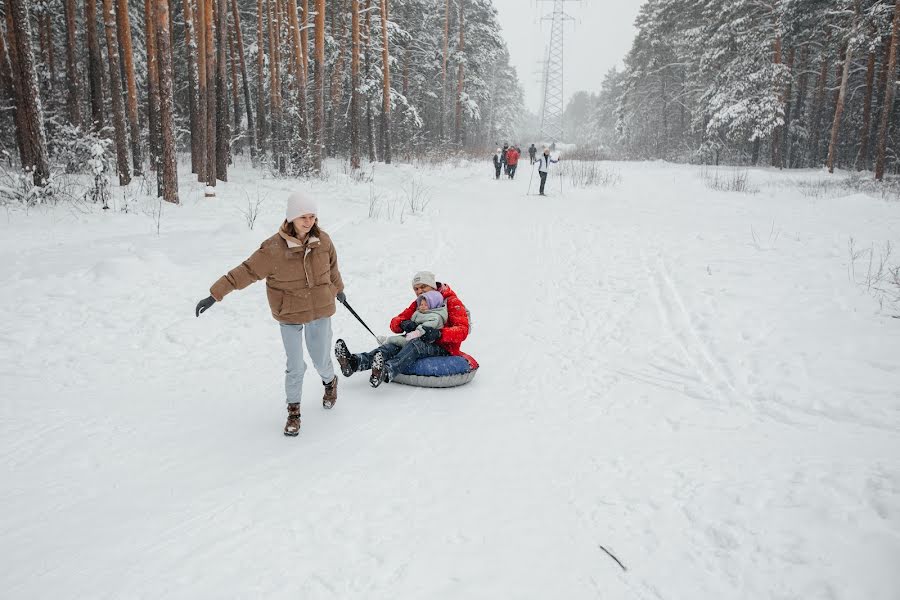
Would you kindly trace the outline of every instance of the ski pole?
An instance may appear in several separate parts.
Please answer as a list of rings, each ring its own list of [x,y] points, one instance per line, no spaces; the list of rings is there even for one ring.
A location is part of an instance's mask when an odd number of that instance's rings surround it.
[[[373,332],[363,320],[349,304],[345,301],[341,302],[350,313],[368,330],[370,334],[378,340],[378,336]]]
[[[529,181],[528,191],[527,191],[526,195],[530,195],[530,191],[532,184],[533,177],[534,171],[534,164],[532,161],[532,169]]]

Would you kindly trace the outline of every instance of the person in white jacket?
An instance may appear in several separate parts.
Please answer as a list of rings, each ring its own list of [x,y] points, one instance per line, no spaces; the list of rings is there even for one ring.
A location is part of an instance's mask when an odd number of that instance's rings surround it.
[[[538,167],[540,178],[540,186],[539,195],[545,195],[544,190],[547,177],[551,163],[558,163],[558,159],[552,159],[550,156],[550,148],[544,147],[542,156],[538,160]]]

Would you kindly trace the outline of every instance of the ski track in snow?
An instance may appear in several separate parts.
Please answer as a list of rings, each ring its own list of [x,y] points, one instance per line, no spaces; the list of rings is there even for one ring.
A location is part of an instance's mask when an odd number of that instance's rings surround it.
[[[166,207],[157,237],[148,202],[133,202],[130,214],[50,208],[11,214],[3,228],[0,311],[13,317],[0,324],[0,388],[10,391],[0,406],[0,588],[9,598],[604,598],[638,600],[686,598],[896,600],[900,582],[900,378],[898,329],[846,278],[846,236],[879,244],[900,229],[899,207],[862,196],[822,200],[786,192],[782,172],[752,171],[765,193],[749,196],[707,191],[693,167],[616,162],[623,183],[615,189],[563,190],[552,173],[549,197],[526,196],[529,172],[512,181],[495,181],[471,165],[417,171],[408,165],[377,166],[374,183],[353,184],[335,167],[331,180],[311,186],[322,199],[322,224],[336,242],[349,302],[378,334],[411,299],[411,273],[429,267],[454,288],[472,312],[473,333],[463,346],[482,366],[471,385],[447,391],[386,384],[373,391],[363,373],[339,380],[339,401],[331,412],[321,409],[322,388],[310,364],[304,386],[301,436],[283,439],[283,350],[260,283],[231,295],[197,320],[192,310],[213,280],[248,256],[279,225],[285,192],[298,183],[236,167],[212,203],[183,175],[184,207]],[[370,334],[340,307],[332,327],[357,352],[376,345]],[[433,200],[421,214],[403,211],[403,185],[425,175]],[[265,199],[254,231],[248,231],[240,212],[254,189]],[[782,233],[775,242],[750,242],[748,223],[760,230],[774,222]],[[370,185],[383,203],[379,218],[368,218]]]

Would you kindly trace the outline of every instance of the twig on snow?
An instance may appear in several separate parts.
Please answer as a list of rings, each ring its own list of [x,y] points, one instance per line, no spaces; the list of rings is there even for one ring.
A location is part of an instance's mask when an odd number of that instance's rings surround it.
[[[623,563],[612,553],[608,550],[602,545],[599,545],[599,548],[605,552],[609,556],[621,567],[623,571],[627,571],[627,569]]]

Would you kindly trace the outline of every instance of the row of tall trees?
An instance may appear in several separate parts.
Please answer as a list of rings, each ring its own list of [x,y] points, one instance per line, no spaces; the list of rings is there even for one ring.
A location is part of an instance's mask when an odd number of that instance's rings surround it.
[[[880,180],[887,166],[897,169],[900,141],[891,126],[898,118],[895,93],[900,2],[889,0],[647,0],[636,22],[638,32],[621,72],[614,70],[606,75],[600,95],[594,97],[593,139],[632,157],[684,159],[769,164],[780,167],[813,167],[873,169]]]
[[[176,152],[189,152],[192,172],[210,187],[226,179],[235,153],[248,153],[256,165],[287,176],[321,174],[324,157],[343,156],[357,169],[363,156],[373,161],[494,145],[498,139],[511,137],[522,105],[522,92],[489,0],[143,0],[0,0],[6,27],[0,27],[0,144],[33,174],[36,185],[45,185],[55,168],[79,169],[65,148],[75,138],[89,133],[108,140],[115,154],[114,168],[122,186],[134,175],[156,172],[160,196],[177,203]],[[64,166],[54,157],[69,156]],[[5,147],[13,139],[17,148]]]

